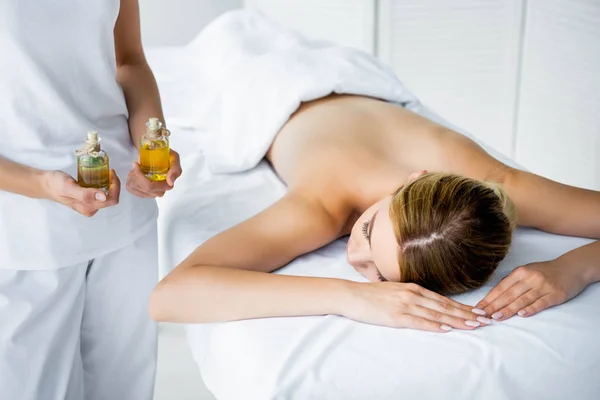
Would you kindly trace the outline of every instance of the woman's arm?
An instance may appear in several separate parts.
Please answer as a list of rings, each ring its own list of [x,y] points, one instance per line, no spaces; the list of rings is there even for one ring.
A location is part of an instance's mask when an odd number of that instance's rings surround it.
[[[387,282],[373,284],[357,283],[345,280],[268,274],[299,256],[320,247],[337,238],[343,226],[318,203],[291,192],[274,205],[250,219],[208,240],[195,251],[156,287],[150,300],[150,313],[154,320],[189,323],[220,322],[254,318],[335,314],[374,324],[439,331],[451,328],[472,329],[464,321],[477,319],[468,307],[413,285]]]
[[[439,145],[444,148],[445,162],[449,171],[477,179],[500,183],[516,206],[519,225],[536,228],[548,232],[557,234],[600,239],[600,192],[582,189],[562,184],[528,172],[511,168],[492,157],[473,141],[453,131],[445,131]]]
[[[281,276],[268,273],[286,264],[298,256],[320,247],[336,239],[340,230],[334,219],[320,205],[293,194],[289,194],[277,203],[250,219],[206,241],[158,285],[151,300],[150,310],[154,319],[184,322],[213,322],[262,317],[294,315],[316,315],[337,312],[331,300],[344,294],[343,286],[338,280]]]
[[[456,133],[447,136],[445,147],[450,155],[447,160],[455,172],[478,179],[498,182],[502,185],[516,206],[519,225],[531,227],[557,234],[600,239],[600,192],[582,189],[558,183],[531,173],[510,168],[492,157],[471,140]],[[518,314],[523,317],[530,316],[547,308],[563,303],[576,296],[590,284],[600,281],[600,241],[571,251],[554,260],[534,263],[517,268],[495,287],[477,306],[497,320],[504,320]]]
[[[518,221],[520,225],[532,227],[552,233],[557,234],[600,239],[600,192],[578,188],[562,184],[525,171],[512,170],[505,175],[503,185],[509,196],[516,205],[518,216]]]

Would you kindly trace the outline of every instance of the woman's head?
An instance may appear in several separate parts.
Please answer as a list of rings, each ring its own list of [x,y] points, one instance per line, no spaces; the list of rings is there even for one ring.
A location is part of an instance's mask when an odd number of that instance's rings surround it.
[[[374,280],[383,278],[390,281],[413,282],[442,294],[455,294],[479,287],[487,280],[508,252],[516,219],[513,205],[500,187],[457,175],[437,173],[430,173],[411,179],[394,194],[383,199],[371,207],[359,218],[352,231],[348,246],[348,261],[369,279]]]

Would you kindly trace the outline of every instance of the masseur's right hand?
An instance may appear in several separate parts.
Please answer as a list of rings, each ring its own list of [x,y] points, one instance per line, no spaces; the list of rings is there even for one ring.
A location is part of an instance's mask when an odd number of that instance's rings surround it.
[[[471,312],[472,307],[457,302],[412,283],[377,282],[375,283],[354,283],[352,301],[346,303],[348,308],[342,314],[354,320],[371,324],[399,328],[409,328],[437,332],[447,332],[454,328],[459,329],[470,330],[490,322],[492,322]]]
[[[43,182],[44,188],[45,198],[67,206],[84,216],[91,217],[97,213],[100,209],[116,205],[119,201],[120,189],[120,181],[114,170],[110,170],[110,184],[108,196],[101,190],[90,188],[81,188],[73,177],[60,171],[49,171],[44,174]]]

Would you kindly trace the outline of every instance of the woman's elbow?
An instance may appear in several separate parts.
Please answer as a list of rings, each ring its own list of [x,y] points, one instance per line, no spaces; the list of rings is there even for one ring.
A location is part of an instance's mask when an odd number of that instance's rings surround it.
[[[157,322],[168,322],[172,316],[169,310],[169,284],[163,280],[158,283],[153,290],[150,296],[148,309],[149,313],[151,319]]]

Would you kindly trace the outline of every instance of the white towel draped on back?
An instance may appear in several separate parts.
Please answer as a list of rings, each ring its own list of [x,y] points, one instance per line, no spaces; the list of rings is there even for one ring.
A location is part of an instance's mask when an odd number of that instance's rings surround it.
[[[211,170],[218,173],[238,172],[252,168],[262,159],[277,133],[302,103],[324,97],[332,93],[364,95],[399,104],[410,109],[418,109],[419,103],[415,96],[407,90],[390,69],[368,53],[357,49],[337,46],[327,42],[311,40],[295,32],[282,28],[258,12],[241,10],[225,14],[206,27],[188,47],[192,62],[190,78],[197,91],[197,118],[194,124],[206,127],[211,134],[204,150]]]

